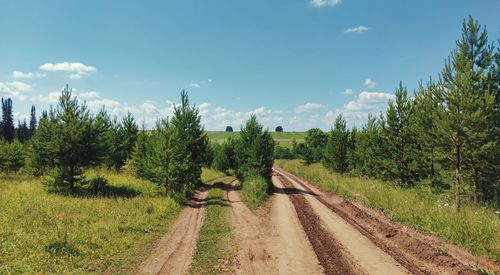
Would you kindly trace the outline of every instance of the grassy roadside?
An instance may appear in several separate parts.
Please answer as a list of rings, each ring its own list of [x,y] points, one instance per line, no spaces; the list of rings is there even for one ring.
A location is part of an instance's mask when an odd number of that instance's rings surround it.
[[[0,273],[51,273],[58,274],[101,273],[105,271],[112,273],[128,273],[135,269],[148,255],[154,241],[166,233],[182,208],[169,198],[164,196],[164,190],[150,182],[138,179],[126,174],[118,174],[103,170],[95,170],[86,173],[90,176],[98,174],[107,178],[112,186],[130,189],[133,197],[74,197],[46,193],[39,179],[22,176],[4,177],[0,179]],[[202,177],[204,181],[213,179],[219,175],[212,170],[204,170]]]
[[[347,176],[331,173],[320,164],[306,166],[297,160],[276,160],[275,164],[292,173],[303,177],[323,190],[335,192],[341,196],[359,200],[372,207],[382,209],[395,220],[402,222],[420,230],[432,233],[466,249],[476,255],[489,257],[495,260],[500,260],[500,218],[491,208],[480,206],[465,206],[461,212],[457,213],[451,205],[451,199],[444,194],[440,195],[433,194],[421,189],[407,189],[395,187],[380,181]]]
[[[269,196],[267,192],[268,185],[265,180],[260,177],[256,176],[246,177],[242,183],[240,183],[242,187],[240,192],[242,201],[245,203],[247,207],[253,211],[257,209],[258,207],[263,205],[268,197]]]
[[[201,228],[197,246],[189,272],[191,274],[217,274],[226,273],[224,274],[234,273],[234,257],[235,253],[234,238],[232,234],[232,228],[228,206],[224,198],[224,188],[233,178],[228,178],[225,182],[217,183],[208,191],[206,216],[202,228]]]

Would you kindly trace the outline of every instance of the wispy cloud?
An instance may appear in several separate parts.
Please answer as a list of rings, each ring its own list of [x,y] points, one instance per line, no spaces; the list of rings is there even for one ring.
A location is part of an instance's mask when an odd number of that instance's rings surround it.
[[[185,87],[195,88],[199,88],[204,85],[206,84],[210,84],[212,83],[212,79],[207,79],[209,80],[197,81],[191,80],[191,83],[185,85]]]
[[[366,87],[367,86],[369,88],[374,88],[376,86],[376,82],[374,82],[371,78],[367,78],[369,79],[366,79],[364,83]]]
[[[312,0],[309,2],[312,6],[317,7],[335,6],[341,3],[341,0]]]
[[[310,112],[310,111],[318,109],[323,107],[321,104],[317,103],[305,103],[307,104],[300,105],[295,108],[295,112],[297,113],[301,113]]]
[[[85,75],[89,73],[95,72],[97,70],[95,67],[86,65],[81,63],[73,62],[64,62],[60,63],[46,63],[40,66],[40,69],[44,71],[54,72],[58,71],[71,72],[69,76],[69,78],[76,80],[80,79]]]
[[[12,77],[15,78],[25,78],[29,79],[36,78],[41,78],[46,76],[47,75],[39,72],[32,73],[34,72],[27,72],[27,73],[20,71],[15,71],[12,73]]]
[[[349,28],[345,30],[345,33],[362,33],[371,29],[368,27],[366,27],[362,25],[360,25],[360,26],[352,28]]]
[[[353,94],[353,90],[351,89],[347,89],[342,92],[341,93],[341,94],[348,95],[352,95]]]

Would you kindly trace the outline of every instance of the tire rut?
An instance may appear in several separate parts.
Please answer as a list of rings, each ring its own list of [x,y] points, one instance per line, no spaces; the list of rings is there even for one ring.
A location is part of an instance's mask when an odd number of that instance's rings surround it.
[[[309,241],[311,244],[318,259],[326,274],[356,274],[360,273],[348,259],[343,251],[344,249],[322,225],[319,216],[315,214],[314,210],[300,193],[288,191],[290,200],[294,206],[295,210]],[[287,190],[294,190],[293,185],[286,181],[281,181]]]

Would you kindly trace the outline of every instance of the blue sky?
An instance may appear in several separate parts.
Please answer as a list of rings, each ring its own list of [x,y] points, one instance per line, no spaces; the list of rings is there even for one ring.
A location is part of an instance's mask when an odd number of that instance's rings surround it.
[[[500,29],[500,0],[467,1],[339,0],[275,0],[229,1],[216,0],[148,1],[0,1],[0,97],[13,97],[16,119],[27,117],[31,105],[36,104],[38,111],[56,103],[59,92],[66,83],[74,88],[74,93],[92,109],[97,110],[103,105],[118,118],[130,110],[139,121],[152,125],[157,117],[169,115],[183,88],[188,91],[192,101],[200,107],[206,130],[223,130],[227,124],[237,128],[254,112],[264,125],[272,129],[280,124],[288,131],[299,131],[314,127],[329,130],[336,115],[342,112],[350,124],[362,125],[368,113],[377,113],[383,110],[400,80],[413,91],[419,80],[437,76],[460,34],[461,21],[470,14],[487,26],[491,39],[498,39]]]

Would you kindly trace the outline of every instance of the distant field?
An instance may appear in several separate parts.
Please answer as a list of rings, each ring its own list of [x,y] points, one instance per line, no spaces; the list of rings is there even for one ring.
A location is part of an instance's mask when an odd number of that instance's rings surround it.
[[[291,147],[292,139],[295,138],[297,143],[301,143],[305,141],[306,132],[270,132],[275,141],[280,145],[284,147]],[[228,139],[230,137],[235,138],[239,137],[239,132],[233,132],[211,131],[207,131],[207,134],[210,140],[214,142],[221,143]]]

